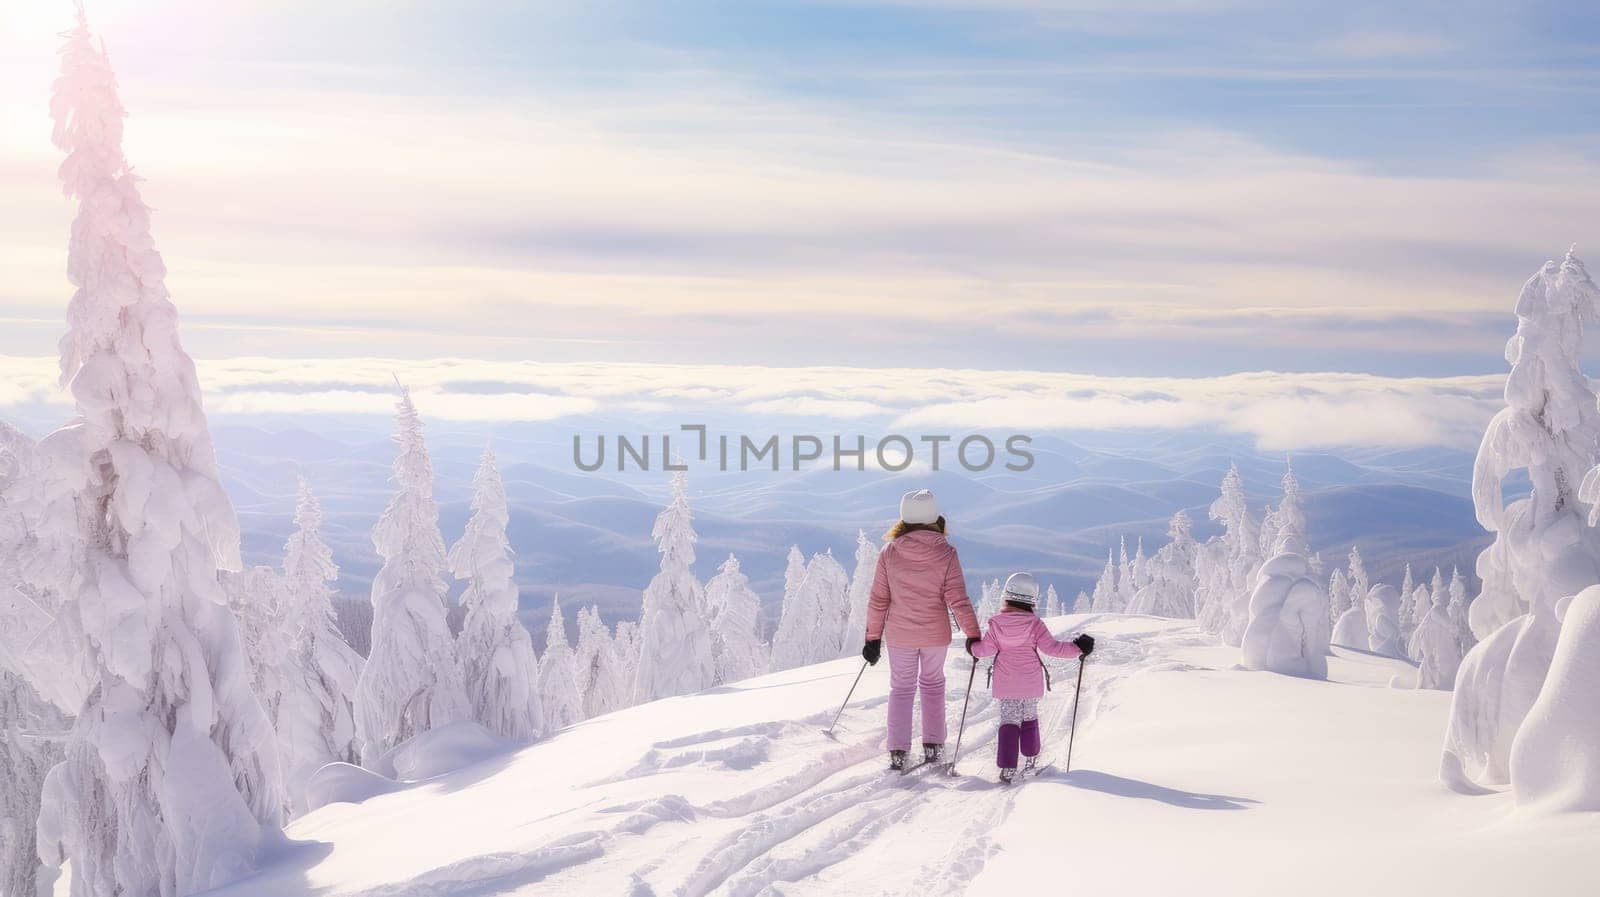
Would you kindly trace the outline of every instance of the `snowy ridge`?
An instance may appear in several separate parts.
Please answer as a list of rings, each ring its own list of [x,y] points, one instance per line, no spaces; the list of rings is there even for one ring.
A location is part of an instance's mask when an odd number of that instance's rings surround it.
[[[987,894],[1057,875],[1064,849],[1075,874],[1135,893],[1281,894],[1275,883],[1334,839],[1378,856],[1394,884],[1361,881],[1362,893],[1402,893],[1423,875],[1446,876],[1465,894],[1572,881],[1593,831],[1569,819],[1519,819],[1516,827],[1490,826],[1511,807],[1506,795],[1468,801],[1436,787],[1432,763],[1448,694],[1387,688],[1389,680],[1412,669],[1403,661],[1335,648],[1328,683],[1243,671],[1233,663],[1238,655],[1189,623],[1136,617],[1069,617],[1051,621],[1056,632],[1092,629],[1102,641],[1086,668],[1073,773],[1051,770],[1010,789],[994,784],[995,709],[978,674],[956,779],[929,772],[909,777],[886,775],[880,740],[888,676],[871,669],[831,741],[822,732],[859,665],[849,658],[634,707],[570,727],[539,744],[359,805],[330,805],[292,824],[289,836],[325,844],[295,853],[214,897],[591,893],[689,897],[770,894]],[[1046,754],[1063,761],[1076,663],[1053,663],[1055,688],[1040,705]],[[948,666],[950,724],[956,723],[971,661],[954,650]],[[1336,870],[1298,893],[1331,894],[1356,887],[1362,870]],[[1284,844],[1276,859],[1251,859],[1251,844],[1265,837]],[[1212,853],[1172,881],[1168,876],[1203,843]],[[1260,864],[1260,881],[1236,880],[1228,869]],[[1151,865],[1148,852],[1157,840],[1178,859]],[[1432,834],[1423,846],[1399,833],[1421,824]],[[1356,807],[1386,807],[1378,821]]]

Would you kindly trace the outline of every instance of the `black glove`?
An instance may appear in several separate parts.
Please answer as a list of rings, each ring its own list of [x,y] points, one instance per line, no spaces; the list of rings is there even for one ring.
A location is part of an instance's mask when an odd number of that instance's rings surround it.
[[[866,641],[860,654],[869,665],[874,665],[880,660],[882,640],[881,639],[871,639]]]
[[[1086,633],[1080,635],[1073,640],[1073,644],[1078,647],[1083,657],[1086,657],[1092,653],[1095,645],[1095,641],[1093,637]]]
[[[973,646],[981,641],[981,637],[967,637],[965,644],[965,649],[968,654],[976,660],[976,656],[973,651]]]

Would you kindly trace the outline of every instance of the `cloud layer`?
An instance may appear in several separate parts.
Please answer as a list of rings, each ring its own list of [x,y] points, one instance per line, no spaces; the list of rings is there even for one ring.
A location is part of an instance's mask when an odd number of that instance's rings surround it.
[[[1245,435],[1265,450],[1368,446],[1474,445],[1502,399],[1504,377],[1389,378],[1372,375],[1249,373],[1207,378],[1133,378],[1045,372],[948,369],[781,368],[748,366],[599,363],[507,363],[459,360],[239,358],[198,362],[207,408],[214,418],[242,415],[303,419],[313,429],[324,416],[386,415],[392,412],[395,376],[409,385],[424,416],[437,420],[475,422],[575,421],[595,414],[622,420],[641,415],[674,415],[690,423],[696,414],[716,414],[727,420],[829,427],[848,432],[937,432],[1002,429],[1019,432],[1133,430],[1194,430]],[[51,359],[0,356],[0,416],[41,405],[68,411]]]

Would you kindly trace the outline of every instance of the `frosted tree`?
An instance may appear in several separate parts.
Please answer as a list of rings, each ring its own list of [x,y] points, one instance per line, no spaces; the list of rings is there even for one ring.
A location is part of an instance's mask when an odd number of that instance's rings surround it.
[[[849,586],[850,615],[844,631],[843,644],[848,651],[857,648],[864,639],[866,628],[867,608],[880,550],[878,543],[867,536],[864,530],[858,530],[858,539],[855,557],[855,566]]]
[[[544,653],[539,669],[540,698],[547,726],[551,732],[584,720],[584,702],[578,686],[578,671],[576,658],[569,643],[564,619],[558,597],[553,597]]]
[[[1251,578],[1258,563],[1258,528],[1249,511],[1242,479],[1236,466],[1231,466],[1222,483],[1220,496],[1209,508],[1209,517],[1224,526],[1219,540],[1220,556],[1206,585],[1209,595],[1201,623],[1231,645],[1239,645],[1249,617],[1249,605],[1252,588]]]
[[[705,586],[706,601],[712,615],[712,643],[716,684],[735,682],[765,673],[771,661],[770,650],[758,635],[760,604],[735,556],[731,552],[717,574]],[[846,630],[852,634],[846,647],[864,638],[865,624],[863,620],[860,631]],[[857,581],[861,578],[862,555],[858,550],[858,564]],[[869,567],[866,576],[869,589],[873,572]],[[871,563],[875,565],[877,551],[872,549]]]
[[[607,628],[596,606],[586,610],[580,609],[578,617],[578,639],[575,651],[579,691],[583,699],[583,709],[586,719],[612,712],[626,706],[631,681],[626,678],[627,669],[611,633]]]
[[[1557,604],[1600,580],[1600,534],[1589,526],[1591,507],[1600,497],[1600,478],[1592,473],[1600,421],[1595,395],[1579,366],[1584,326],[1600,314],[1600,292],[1571,250],[1560,264],[1548,261],[1524,286],[1516,304],[1517,332],[1507,344],[1506,404],[1488,424],[1474,467],[1473,496],[1479,523],[1496,537],[1477,559],[1483,590],[1468,612],[1473,631],[1482,640],[1468,653],[1459,670],[1441,765],[1441,779],[1458,790],[1472,791],[1508,783],[1511,749],[1518,731],[1543,686],[1560,631]],[[1504,480],[1515,470],[1525,470],[1531,494],[1505,505]]]
[[[779,610],[779,621],[787,614],[789,607],[798,595],[800,586],[804,579],[806,570],[805,557],[796,544],[791,546],[786,557],[786,567],[784,577],[784,590]]]
[[[288,617],[288,587],[277,571],[268,566],[256,566],[240,572],[222,572],[220,579],[229,607],[233,611],[251,673],[251,687],[275,728],[279,710],[298,673]],[[278,737],[279,766],[283,773],[272,796],[283,812],[292,808],[287,784],[291,747]]]
[[[1274,555],[1283,535],[1292,532],[1303,537],[1306,532],[1306,521],[1299,483],[1290,463],[1286,461],[1285,475],[1281,478],[1282,497],[1278,506],[1265,514],[1260,530],[1258,556],[1269,557]]]
[[[355,732],[354,699],[363,661],[338,632],[332,601],[338,572],[331,551],[321,537],[321,509],[304,479],[300,480],[294,529],[285,546],[282,581],[291,646],[284,691],[273,716],[284,755],[286,783],[292,810],[304,811],[304,784],[317,768],[332,762],[359,763],[360,756]]]
[[[848,580],[842,568],[832,556],[830,550],[813,555],[806,567],[805,575],[793,600],[780,621],[772,646],[773,669],[782,670],[837,658],[854,651],[855,646],[846,647],[840,640],[840,621],[848,617]]]
[[[1336,622],[1342,613],[1348,609],[1350,588],[1343,570],[1336,568],[1330,576],[1328,590],[1330,605],[1330,622]]]
[[[1312,574],[1304,541],[1295,528],[1296,520],[1280,519],[1279,542],[1276,554],[1261,566],[1250,604],[1250,619],[1242,640],[1243,665],[1247,668],[1318,679],[1326,679],[1330,632],[1326,594]]]
[[[1402,582],[1399,592],[1401,599],[1401,604],[1398,616],[1402,638],[1408,638],[1416,623],[1415,612],[1416,586],[1410,562],[1405,564]]]
[[[980,600],[975,610],[980,626],[987,626],[988,622],[995,614],[1000,613],[1003,606],[1002,598],[1003,587],[999,580],[992,580],[981,584]]]
[[[1407,654],[1419,664],[1418,687],[1425,689],[1451,690],[1462,656],[1454,625],[1449,614],[1449,599],[1442,591],[1434,595],[1426,613],[1419,622],[1408,643]],[[1420,586],[1417,591],[1422,594],[1428,587]]]
[[[1459,569],[1454,569],[1449,585],[1449,611],[1462,657],[1477,643],[1471,629],[1469,619],[1470,600],[1468,596],[1466,582]]]
[[[715,672],[703,589],[690,570],[695,558],[693,545],[696,540],[687,495],[687,476],[679,470],[672,477],[672,500],[656,519],[652,532],[661,557],[660,569],[644,592],[639,636],[640,652],[633,690],[637,703],[699,691],[713,684]],[[790,566],[793,571],[795,550],[791,549]]]
[[[108,58],[92,37],[80,8],[77,26],[66,36],[52,103],[55,143],[67,154],[60,171],[67,195],[80,200],[68,252],[68,279],[77,287],[67,309],[68,331],[61,342],[61,374],[76,404],[77,418],[38,447],[82,474],[61,497],[93,524],[81,531],[73,600],[60,612],[73,614],[93,686],[43,787],[39,853],[52,866],[71,863],[73,897],[124,894],[189,894],[220,885],[249,871],[280,821],[277,751],[271,723],[251,689],[249,665],[217,574],[239,568],[239,530],[233,508],[221,485],[193,362],[180,345],[176,310],[164,285],[165,267],[154,246],[149,213],[121,149],[124,113]]]
[[[423,425],[407,389],[402,388],[398,402],[395,441],[399,448],[393,467],[397,490],[373,531],[373,543],[384,563],[373,580],[371,592],[374,617],[370,654],[358,682],[355,711],[363,764],[374,769],[382,756],[399,743],[436,727],[471,717],[453,639],[446,622],[444,570],[446,554],[433,493],[432,465],[423,436]]]
[[[1058,594],[1053,584],[1047,587],[1044,605],[1044,612],[1046,617],[1053,617],[1061,615],[1062,609]]]
[[[1150,571],[1148,567],[1149,559],[1146,555],[1143,548],[1143,540],[1141,536],[1136,543],[1136,550],[1131,565],[1132,582],[1134,594],[1147,585],[1150,580]]]
[[[1113,613],[1121,611],[1120,594],[1117,587],[1116,578],[1117,569],[1109,548],[1106,563],[1094,587],[1091,603],[1091,610],[1096,613]]]
[[[1125,611],[1132,602],[1137,590],[1136,578],[1134,572],[1134,564],[1127,551],[1126,542],[1126,536],[1119,537],[1116,587],[1117,591],[1117,603],[1119,611]]]
[[[1366,622],[1369,651],[1391,657],[1404,657],[1405,652],[1399,628],[1398,616],[1401,597],[1395,587],[1387,584],[1377,584],[1369,590],[1365,604]]]
[[[507,535],[509,510],[503,482],[492,451],[485,449],[475,474],[472,512],[461,539],[452,546],[446,559],[454,578],[468,582],[460,600],[465,613],[456,646],[471,718],[499,737],[526,743],[540,737],[545,727],[539,683],[540,667],[530,636],[518,617],[520,594],[514,578],[513,554]]]
[[[1127,612],[1177,618],[1194,617],[1195,572],[1194,565],[1197,546],[1192,533],[1192,525],[1186,512],[1180,510],[1170,519],[1168,532],[1169,540],[1146,564],[1149,574],[1149,582],[1141,588]]]
[[[1072,612],[1075,614],[1086,614],[1092,612],[1092,599],[1088,593],[1080,590],[1074,602]]]
[[[622,671],[622,678],[624,685],[620,705],[625,707],[633,704],[636,699],[634,688],[642,650],[639,623],[633,620],[619,620],[615,626],[613,634],[613,643]]]
[[[1371,583],[1359,550],[1356,546],[1352,546],[1348,558],[1348,580],[1350,586],[1353,606],[1359,606],[1371,588]]]
[[[40,894],[40,863],[36,840],[36,825],[41,809],[41,795],[46,775],[63,757],[61,743],[71,723],[58,709],[43,699],[25,678],[6,667],[7,656],[0,651],[0,780],[5,786],[0,788],[0,893],[20,896]]]

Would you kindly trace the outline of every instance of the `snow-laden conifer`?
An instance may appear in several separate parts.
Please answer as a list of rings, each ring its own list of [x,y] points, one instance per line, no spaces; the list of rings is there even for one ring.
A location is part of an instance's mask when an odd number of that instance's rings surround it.
[[[721,684],[740,681],[766,672],[771,661],[770,649],[761,639],[758,631],[760,607],[759,599],[750,586],[748,578],[742,571],[738,559],[731,553],[705,588],[706,599],[712,618],[712,627],[715,682]],[[854,639],[861,640],[862,634],[857,632]]]
[[[661,557],[660,570],[645,589],[639,630],[638,663],[633,692],[636,703],[700,691],[712,684],[715,677],[709,626],[702,586],[692,573],[695,537],[687,494],[687,476],[679,470],[672,476],[672,499],[656,519],[652,532]]]
[[[395,441],[399,449],[393,465],[396,492],[374,528],[373,543],[383,563],[371,586],[374,616],[370,654],[359,678],[355,708],[363,764],[373,769],[383,755],[403,741],[441,725],[471,717],[453,639],[446,622],[444,570],[446,557],[433,490],[433,469],[423,436],[423,425],[408,391],[403,388],[397,406]]]
[[[579,690],[577,661],[568,639],[564,616],[557,595],[552,600],[544,653],[539,665],[539,679],[540,697],[546,724],[552,732],[581,721],[585,718],[583,696]]]
[[[123,110],[107,55],[92,37],[80,8],[77,25],[66,37],[52,103],[55,144],[67,153],[60,171],[67,195],[80,201],[68,252],[68,279],[77,287],[67,309],[68,331],[61,343],[61,373],[77,407],[77,419],[39,446],[82,474],[59,498],[86,512],[70,614],[75,613],[93,686],[43,790],[39,851],[52,865],[71,863],[73,897],[197,893],[248,872],[280,822],[278,755],[271,723],[251,688],[249,663],[219,581],[219,571],[240,568],[238,520],[221,483],[194,365],[179,341],[176,309],[164,285],[165,267],[152,239],[150,214],[122,152]]]
[[[475,475],[471,514],[462,537],[451,547],[447,561],[454,578],[468,582],[460,600],[465,613],[456,646],[471,718],[495,735],[520,743],[534,740],[544,732],[544,716],[538,683],[540,666],[530,636],[518,616],[521,598],[514,577],[513,553],[507,535],[509,511],[503,482],[492,451],[485,449]]]

